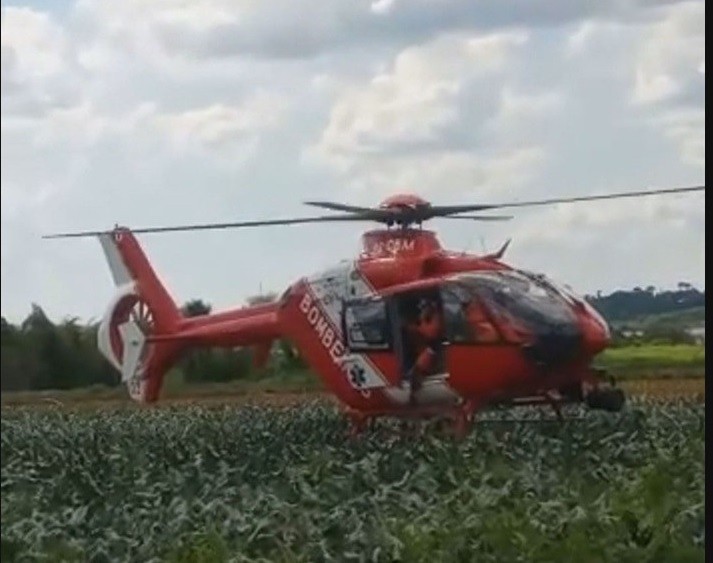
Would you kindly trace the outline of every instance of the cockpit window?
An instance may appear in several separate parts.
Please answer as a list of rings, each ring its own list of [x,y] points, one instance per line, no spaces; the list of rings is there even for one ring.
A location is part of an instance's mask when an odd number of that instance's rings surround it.
[[[513,271],[502,271],[500,272],[486,272],[466,275],[459,278],[458,283],[480,299],[494,314],[524,323],[529,330],[540,332],[553,325],[576,323],[576,318],[565,298],[552,286],[545,281]]]
[[[577,324],[577,319],[567,299],[554,285],[536,276],[516,271],[488,271],[461,275],[446,283],[442,288],[443,302],[448,340],[455,344],[494,343],[500,341],[523,344],[538,336],[563,329],[572,330]]]
[[[381,299],[361,299],[346,303],[344,311],[344,327],[346,331],[348,347],[353,351],[362,350],[381,350],[388,349],[390,345],[390,327],[385,302]]]
[[[449,283],[442,288],[442,298],[447,336],[448,341],[455,344],[495,343],[501,340],[501,335],[493,323],[487,311],[479,297],[469,288],[465,285],[457,283]]]

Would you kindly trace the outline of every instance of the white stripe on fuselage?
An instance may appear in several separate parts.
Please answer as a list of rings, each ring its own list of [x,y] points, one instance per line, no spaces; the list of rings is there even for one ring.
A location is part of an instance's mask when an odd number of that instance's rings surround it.
[[[365,354],[346,353],[341,323],[341,312],[344,299],[362,297],[370,294],[368,287],[361,279],[361,275],[353,263],[351,270],[348,264],[344,264],[306,279],[307,291],[300,304],[300,310],[307,316],[307,320],[319,336],[321,342],[334,362],[343,372],[352,386],[366,395],[370,389],[381,388],[388,386],[389,382]],[[335,337],[332,342],[332,333]]]

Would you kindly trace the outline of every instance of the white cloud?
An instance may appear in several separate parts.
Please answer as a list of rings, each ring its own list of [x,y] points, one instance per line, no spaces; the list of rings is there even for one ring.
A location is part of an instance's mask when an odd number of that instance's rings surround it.
[[[521,135],[522,121],[555,111],[561,102],[561,96],[554,92],[526,94],[516,93],[508,84],[509,77],[508,66],[527,44],[528,34],[518,30],[475,36],[449,35],[419,46],[406,49],[396,55],[391,65],[364,84],[343,86],[333,105],[328,122],[318,142],[305,153],[306,159],[331,166],[357,195],[364,200],[379,198],[395,190],[418,192],[429,197],[477,194],[483,197],[524,185],[546,160],[546,150],[534,139]],[[484,134],[488,147],[471,140],[458,140],[459,132],[471,125]]]
[[[501,93],[500,106],[497,113],[489,124],[495,134],[508,132],[515,134],[522,131],[529,120],[536,120],[540,127],[546,126],[547,120],[561,111],[565,95],[561,92],[556,91],[527,93],[516,93],[510,86],[505,86]]]
[[[633,96],[634,102],[643,104],[662,101],[672,97],[680,91],[680,87],[676,80],[671,76],[665,73],[655,74],[640,68],[636,72],[636,78]]]
[[[638,50],[632,99],[634,103],[643,104],[665,101],[682,92],[689,81],[696,78],[697,70],[705,51],[705,4],[701,2],[688,2],[669,7],[664,18],[647,27]]]
[[[421,46],[408,48],[398,54],[389,70],[373,77],[366,85],[346,86],[332,109],[329,121],[314,152],[338,164],[345,160],[350,161],[362,154],[372,154],[391,149],[399,150],[427,142],[437,142],[445,127],[454,124],[460,115],[459,96],[467,83],[479,79],[486,80],[490,74],[503,68],[509,52],[525,43],[527,36],[521,32],[508,32],[479,37],[448,36]]]
[[[397,0],[376,0],[370,4],[370,8],[373,13],[380,15],[388,14],[394,6]]]
[[[35,146],[54,146],[59,144],[73,147],[78,150],[87,148],[108,137],[130,138],[163,144],[181,152],[198,150],[205,156],[224,156],[234,160],[243,149],[253,147],[261,133],[274,127],[278,124],[286,106],[285,100],[274,95],[259,92],[237,105],[213,104],[209,106],[178,112],[161,112],[155,103],[144,102],[128,112],[110,114],[101,112],[89,101],[72,107],[51,109],[42,119],[8,119],[3,122],[3,131],[11,131],[15,128],[24,129],[31,132]]]
[[[52,22],[48,14],[37,12],[31,9],[10,6],[2,8],[2,46],[12,50],[16,58],[13,65],[13,70],[17,70],[20,75],[27,78],[44,77],[55,75],[67,69],[65,56],[68,49],[68,44],[62,29]]]
[[[701,170],[705,169],[705,75],[701,71],[701,61],[705,55],[705,5],[701,2],[690,2],[670,7],[662,19],[648,26],[640,44],[636,65],[636,80],[633,92],[633,102],[640,104],[657,104],[661,107],[649,121],[679,148],[680,160]],[[680,105],[672,104],[675,99],[680,99]]]
[[[442,33],[469,30],[486,31],[505,28],[524,23],[534,28],[546,28],[595,17],[604,18],[643,19],[652,4],[649,0],[622,3],[618,0],[571,0],[564,4],[557,0],[532,1],[524,0],[474,2],[470,0],[411,0],[397,3],[393,0],[358,2],[351,0],[331,0],[327,5],[321,0],[271,0],[267,1],[201,0],[178,4],[169,0],[133,0],[122,2],[104,2],[100,0],[79,0],[80,13],[89,21],[104,27],[113,38],[154,55],[159,51],[168,56],[202,60],[251,54],[258,57],[288,59],[310,58],[352,47],[360,49],[389,45],[402,49],[408,45],[430,40]]]
[[[587,20],[580,24],[573,33],[571,33],[567,39],[566,50],[568,56],[575,56],[583,52],[593,37],[599,34],[601,29],[601,23]]]
[[[153,117],[153,122],[159,129],[167,134],[174,146],[184,149],[196,143],[206,147],[219,149],[254,139],[258,132],[275,126],[279,123],[280,115],[286,104],[281,98],[265,94],[259,94],[247,100],[241,107],[229,106],[219,103],[203,108],[172,114],[159,114]]]
[[[545,150],[540,147],[534,146],[499,151],[493,154],[483,155],[468,151],[451,151],[437,150],[411,155],[383,157],[376,156],[363,158],[350,172],[347,185],[352,191],[352,197],[359,197],[361,201],[373,203],[393,192],[415,192],[432,199],[442,200],[446,198],[467,198],[479,200],[486,198],[496,198],[503,190],[521,187],[543,163],[547,157]]]
[[[544,272],[566,283],[570,283],[580,292],[594,293],[598,289],[609,287],[629,287],[652,284],[658,287],[671,287],[680,280],[695,280],[694,284],[705,284],[705,230],[702,212],[705,197],[699,194],[668,198],[645,198],[638,200],[611,202],[594,202],[585,206],[563,205],[519,216],[513,227],[512,234],[514,241],[508,257],[526,268]],[[631,190],[629,186],[606,187],[593,192],[622,191]],[[577,269],[587,275],[577,274]]]
[[[654,125],[662,129],[667,138],[671,139],[678,147],[683,161],[691,164],[703,170],[705,169],[705,109],[685,109],[683,110],[674,110],[664,113],[661,117],[654,119]]]
[[[11,114],[38,115],[54,107],[66,107],[79,100],[80,90],[77,80],[81,70],[76,62],[71,44],[63,29],[59,26],[46,14],[27,8],[7,6],[2,8],[1,38],[2,60],[2,117]]]
[[[627,114],[622,106],[621,122],[636,120],[651,131],[656,137],[666,141],[671,152],[677,150],[681,162],[697,170],[704,170],[705,142],[705,76],[704,72],[705,44],[705,2],[686,1],[653,8],[647,16],[634,24],[624,21],[584,21],[570,33],[565,53],[570,57],[574,55],[592,67],[595,57],[603,57],[600,64],[609,66],[606,71],[598,70],[603,79],[608,79],[612,88],[618,88],[618,78],[623,77],[629,82],[627,93],[631,109]]]

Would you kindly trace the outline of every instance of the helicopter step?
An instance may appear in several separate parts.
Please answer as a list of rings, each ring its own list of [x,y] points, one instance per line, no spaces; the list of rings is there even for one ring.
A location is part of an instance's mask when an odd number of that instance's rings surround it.
[[[436,421],[441,429],[458,439],[463,439],[469,434],[475,421],[474,415],[477,408],[475,401],[461,401],[456,403],[426,404],[413,404],[406,408],[396,412],[391,410],[385,411],[376,411],[364,412],[347,410],[346,414],[350,422],[349,435],[355,437],[369,430],[374,430],[377,419],[384,418],[395,418],[401,421],[400,430],[408,429],[408,423],[417,423],[406,433],[414,435],[414,429],[419,427],[419,423],[430,421]]]
[[[399,386],[395,386],[387,389],[386,392],[391,400],[395,403],[401,405],[413,404],[424,405],[453,405],[458,403],[460,396],[447,384],[448,374],[443,373],[423,377],[416,381],[406,379],[402,380]]]

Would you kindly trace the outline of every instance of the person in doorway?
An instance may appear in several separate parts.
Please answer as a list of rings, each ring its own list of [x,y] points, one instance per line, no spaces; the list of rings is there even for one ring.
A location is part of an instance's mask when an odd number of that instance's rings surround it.
[[[407,324],[406,331],[414,349],[416,358],[413,365],[406,373],[406,379],[411,383],[411,397],[413,401],[415,391],[419,389],[423,378],[431,373],[434,367],[439,347],[442,341],[443,333],[443,321],[442,316],[435,300],[424,298],[417,303],[418,315],[413,321]]]

